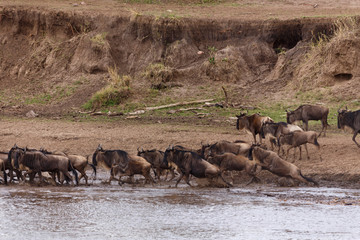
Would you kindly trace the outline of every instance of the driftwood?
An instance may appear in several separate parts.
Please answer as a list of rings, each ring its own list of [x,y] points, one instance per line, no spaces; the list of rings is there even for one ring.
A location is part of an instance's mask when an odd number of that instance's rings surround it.
[[[195,107],[193,108],[183,108],[176,110],[170,110],[166,113],[171,114],[173,114],[177,112],[192,111],[196,112],[196,110],[203,110],[205,109],[200,107],[196,108]]]
[[[116,116],[121,116],[125,114],[121,112],[120,113],[110,112],[110,111],[106,113],[102,112],[96,112],[88,113],[92,116],[111,116],[109,117]]]
[[[186,102],[182,102],[171,104],[165,105],[154,107],[146,107],[145,110],[146,111],[156,110],[166,108],[178,106],[181,106],[194,104],[208,102],[214,101],[214,99],[208,99],[204,100],[199,100]]]

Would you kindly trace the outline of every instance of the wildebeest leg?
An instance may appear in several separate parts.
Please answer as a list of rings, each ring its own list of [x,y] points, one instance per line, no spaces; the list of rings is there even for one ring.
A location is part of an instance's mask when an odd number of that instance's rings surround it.
[[[307,121],[303,121],[303,125],[305,124],[305,129],[307,132],[308,130],[308,121],[306,120]],[[304,127],[304,126],[303,126],[303,127]]]
[[[360,130],[356,130],[355,129],[354,134],[352,139],[360,149],[360,146],[357,142],[355,138],[356,138],[357,135]]]
[[[174,169],[170,169],[171,177],[168,181],[170,181],[174,179],[175,178],[175,174]]]
[[[144,169],[142,173],[142,174],[145,178],[145,185],[148,181],[153,185],[154,182],[155,184],[155,180],[151,177],[150,173],[150,169]],[[159,168],[157,168],[158,173],[159,179],[160,181],[160,175],[161,171],[158,171],[159,170],[161,169]]]
[[[190,184],[189,177],[190,174],[189,173],[185,173],[185,182],[191,187],[193,186]]]
[[[86,185],[88,185],[88,176],[86,174],[84,169],[82,169],[79,171],[81,175],[79,178],[79,182],[81,178],[84,177]]]
[[[287,150],[286,154],[286,158],[285,159],[287,160],[290,149],[294,147],[292,146],[290,146]]]
[[[41,185],[43,181],[42,173],[40,169],[37,173],[38,173],[39,179],[39,185]]]
[[[306,143],[304,144],[307,156],[307,159],[310,159],[308,152],[307,145]]]
[[[220,177],[222,180],[227,186],[228,187],[232,187],[233,185],[234,184],[227,182],[229,181],[226,181],[223,174],[224,174],[224,172],[223,170],[220,174]]]
[[[160,182],[161,171],[160,167],[157,167],[156,170],[157,175],[156,177]],[[152,180],[153,182],[153,179]]]
[[[254,144],[256,144],[256,136],[253,132]],[[261,135],[260,137],[260,141],[261,141]],[[262,142],[260,142],[260,143],[261,143]]]
[[[181,171],[180,170],[180,175],[175,185],[176,188],[178,184],[180,182],[184,175],[185,174]]]

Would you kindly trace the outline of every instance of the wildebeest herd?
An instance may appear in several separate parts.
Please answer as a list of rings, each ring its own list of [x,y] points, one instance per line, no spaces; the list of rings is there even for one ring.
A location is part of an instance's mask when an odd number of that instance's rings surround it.
[[[261,181],[258,176],[259,172],[266,170],[280,177],[286,178],[292,185],[302,182],[308,184],[319,185],[316,181],[303,175],[300,169],[291,162],[287,161],[289,150],[294,148],[294,160],[297,147],[299,147],[301,160],[301,146],[304,145],[309,159],[306,143],[310,143],[319,148],[318,138],[323,133],[325,137],[328,125],[327,120],[329,109],[323,106],[303,105],[292,111],[287,111],[287,122],[280,122],[276,123],[269,117],[257,114],[249,115],[243,113],[237,116],[236,128],[240,130],[244,129],[253,135],[254,142],[250,143],[242,140],[231,142],[225,140],[210,144],[202,144],[200,148],[195,150],[178,145],[174,146],[170,145],[165,151],[154,149],[149,150],[137,149],[137,155],[132,155],[122,150],[104,150],[100,144],[92,154],[87,157],[59,152],[51,152],[44,149],[31,149],[19,147],[15,144],[9,151],[0,152],[0,170],[3,174],[3,184],[28,181],[33,183],[37,174],[39,184],[43,184],[43,173],[47,172],[52,183],[61,185],[65,182],[78,185],[82,177],[88,186],[88,177],[85,170],[90,165],[96,177],[97,167],[101,167],[109,171],[109,184],[115,178],[121,186],[124,176],[129,177],[128,181],[133,182],[133,176],[140,173],[145,179],[145,183],[155,184],[161,180],[161,176],[166,173],[162,180],[167,180],[169,172],[171,176],[169,182],[178,175],[175,186],[183,179],[191,186],[190,177],[209,179],[210,183],[220,182],[227,187],[231,187],[234,181],[232,171],[244,171],[251,179],[248,184],[254,181]],[[360,130],[360,110],[354,112],[338,109],[338,128],[343,130],[346,126],[354,131],[353,140],[359,148],[360,146],[355,139]],[[308,120],[320,120],[323,128],[319,134],[313,131],[308,131]],[[267,136],[271,144],[271,151],[261,141]],[[301,119],[305,125],[305,131],[293,123]],[[230,172],[231,181],[227,180],[224,172]],[[259,135],[259,144],[255,139]],[[283,146],[287,146],[286,155]]]

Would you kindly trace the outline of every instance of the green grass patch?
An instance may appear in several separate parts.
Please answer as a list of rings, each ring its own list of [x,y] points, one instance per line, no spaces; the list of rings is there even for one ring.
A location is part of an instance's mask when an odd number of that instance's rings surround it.
[[[88,102],[83,105],[83,108],[88,110],[92,109],[96,109],[104,107],[120,105],[118,104],[125,102],[125,100],[131,96],[130,81],[131,83],[132,78],[127,75],[121,76],[119,75],[116,67],[113,68],[109,67],[108,70],[110,80],[109,84],[94,94]]]
[[[44,94],[40,94],[33,97],[27,98],[25,98],[25,104],[46,104],[50,102],[52,98],[53,97],[49,94],[45,93]]]

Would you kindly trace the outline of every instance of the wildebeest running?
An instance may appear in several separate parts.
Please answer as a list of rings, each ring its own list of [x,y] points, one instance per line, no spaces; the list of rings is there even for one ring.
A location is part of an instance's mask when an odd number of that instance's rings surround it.
[[[353,137],[352,139],[359,148],[360,148],[360,146],[355,139],[358,133],[360,133],[360,110],[354,111],[350,111],[346,109],[340,111],[340,109],[339,108],[338,113],[337,123],[339,129],[343,129],[346,127],[348,127],[352,129],[353,133]]]
[[[143,158],[139,156],[133,155],[129,155],[126,151],[120,150],[104,150],[100,144],[99,145],[93,155],[93,165],[96,166],[100,163],[105,169],[110,169],[110,177],[108,181],[110,184],[115,177],[119,173],[120,175],[118,180],[121,185],[121,176],[128,176],[132,178],[134,174],[140,174],[144,176],[147,181],[154,182],[150,174],[151,164]]]
[[[228,187],[232,185],[226,181],[222,176],[219,167],[212,164],[203,159],[196,153],[188,150],[184,150],[185,148],[178,146],[174,146],[172,147],[168,147],[165,152],[164,159],[165,163],[171,162],[175,163],[178,167],[180,171],[180,175],[175,185],[175,188],[185,175],[185,180],[188,185],[191,186],[189,179],[190,174],[198,178],[207,178],[211,180],[220,177]]]
[[[309,184],[310,182],[317,186],[319,184],[312,179],[308,177],[303,176],[299,168],[293,164],[286,161],[280,158],[275,152],[268,150],[262,149],[261,147],[254,145],[249,152],[249,159],[255,159],[256,163],[264,169],[269,171],[272,173],[277,175],[281,177],[285,177],[292,181],[291,178],[296,179],[304,183]]]

